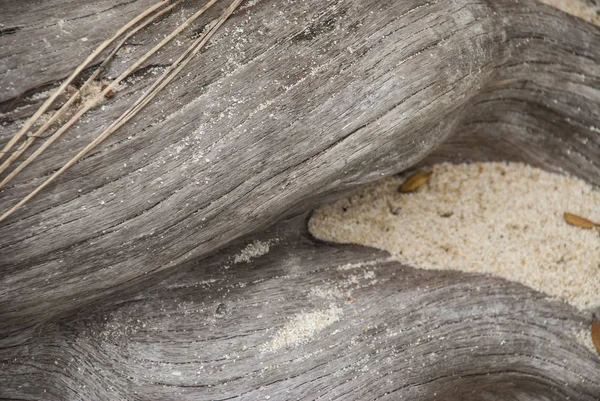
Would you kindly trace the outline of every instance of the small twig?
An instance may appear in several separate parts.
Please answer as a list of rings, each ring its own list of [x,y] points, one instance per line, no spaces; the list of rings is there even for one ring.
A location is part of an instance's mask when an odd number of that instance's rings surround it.
[[[140,14],[118,30],[114,35],[102,43],[89,55],[87,59],[76,68],[73,72],[60,86],[27,121],[24,125],[6,144],[0,152],[0,161],[6,153],[10,151],[16,142],[19,141],[38,119],[52,104],[56,99],[65,89],[91,62],[114,41],[133,26],[157,9],[165,6],[165,0],[161,0],[160,2],[154,5]]]
[[[169,42],[192,23],[218,0],[210,0],[205,6],[189,18],[166,37],[130,66],[89,102],[51,136],[33,153],[0,182],[0,188],[7,184],[10,180],[37,158],[42,153],[65,132],[73,126],[83,115],[97,104],[106,94],[115,89],[117,85],[165,45]]]
[[[82,91],[93,81],[100,75],[106,66],[114,56],[126,42],[127,40],[161,16],[168,12],[185,0],[179,0],[152,16],[127,34],[116,46],[89,78],[85,82],[78,91],[71,96],[68,101],[63,104],[59,110],[55,112],[49,120],[45,123],[33,134],[28,136],[30,137],[0,165],[0,174],[8,168],[13,161],[17,159],[34,143],[36,138],[44,138],[43,133],[56,122],[81,95]],[[11,180],[8,179],[0,185],[0,188]]]
[[[38,193],[93,149],[124,124],[132,118],[144,107],[179,73],[210,39],[218,29],[236,9],[243,0],[234,0],[215,25],[208,30],[204,35],[196,40],[172,65],[155,83],[152,88],[141,97],[125,112],[114,122],[89,144],[45,181],[10,209],[0,216],[0,222],[6,219],[20,207],[26,203]],[[206,5],[196,14],[203,12],[217,0],[213,0]],[[171,75],[166,75],[171,71]]]

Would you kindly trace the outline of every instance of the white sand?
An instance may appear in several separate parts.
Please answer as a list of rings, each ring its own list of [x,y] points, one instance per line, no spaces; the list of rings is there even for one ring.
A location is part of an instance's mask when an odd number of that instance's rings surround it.
[[[549,5],[580,18],[600,26],[600,15],[597,13],[600,9],[600,3],[597,5],[592,4],[589,0],[538,0],[541,2]]]
[[[360,244],[386,250],[401,262],[424,269],[448,269],[491,274],[521,283],[583,309],[600,306],[600,230],[569,226],[562,217],[566,210],[600,223],[600,192],[580,180],[546,172],[523,164],[487,163],[458,165],[444,164],[434,166],[430,181],[414,193],[402,194],[396,190],[405,178],[393,177],[366,187],[352,196],[317,210],[309,223],[309,230],[318,238],[328,241]]]
[[[268,253],[270,249],[271,243],[267,241],[268,242],[256,240],[249,244],[238,254],[234,255],[233,263],[249,263],[254,259],[258,257],[262,256]]]
[[[295,316],[277,332],[273,338],[261,347],[262,352],[275,351],[285,347],[294,346],[308,342],[313,338],[316,333],[335,322],[339,321],[343,313],[341,308],[331,305],[328,309],[302,313]]]
[[[590,334],[590,329],[591,328],[587,327],[574,332],[574,336],[578,342],[589,350],[593,354],[599,354],[593,342],[592,337]]]

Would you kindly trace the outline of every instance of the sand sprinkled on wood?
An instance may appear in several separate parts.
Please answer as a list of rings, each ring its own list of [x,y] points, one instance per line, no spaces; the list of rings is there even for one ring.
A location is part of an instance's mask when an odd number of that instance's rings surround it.
[[[272,242],[256,240],[249,244],[238,254],[234,255],[233,263],[249,263],[254,259],[258,257],[262,256],[268,253],[270,249]]]
[[[366,187],[352,196],[316,210],[309,223],[310,232],[319,239],[341,243],[355,243],[386,250],[401,262],[424,269],[448,269],[491,274],[522,283],[530,287],[561,299],[580,309],[600,307],[600,229],[585,229],[567,224],[564,219],[564,211],[576,214],[600,223],[600,192],[581,180],[547,172],[519,163],[475,163],[470,164],[442,164],[433,166],[430,181],[412,193],[404,194],[397,190],[406,177],[393,177]]]
[[[599,352],[596,349],[591,336],[590,335],[590,331],[589,327],[585,327],[587,328],[579,330],[575,332],[574,331],[574,336],[579,343],[588,349],[591,353],[596,354]]]
[[[333,305],[327,309],[303,313],[294,317],[278,331],[272,339],[260,348],[265,352],[272,351],[276,351],[282,348],[302,344],[309,341],[316,333],[335,322],[339,321],[343,313],[342,309]]]

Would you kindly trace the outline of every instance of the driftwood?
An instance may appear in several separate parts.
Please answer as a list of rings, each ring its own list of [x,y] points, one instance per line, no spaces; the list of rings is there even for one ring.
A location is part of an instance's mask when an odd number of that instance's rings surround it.
[[[292,399],[487,400],[597,400],[600,393],[600,359],[572,339],[571,331],[589,325],[589,316],[520,285],[490,277],[453,272],[424,271],[387,261],[385,253],[355,246],[336,246],[316,242],[305,232],[306,220],[303,215],[250,238],[276,242],[269,253],[248,263],[234,263],[234,257],[251,239],[239,241],[211,258],[174,269],[168,277],[145,291],[106,301],[101,312],[86,314],[78,319],[48,324],[34,333],[17,337],[24,343],[1,351],[0,381],[7,384],[3,396],[9,399],[123,399],[156,400]],[[340,308],[340,318],[302,344],[273,351],[262,349],[289,319],[300,313],[333,308]],[[327,297],[327,288],[349,291],[350,296]]]
[[[591,313],[580,312],[516,284],[488,277],[445,272],[423,272],[385,260],[385,254],[366,249],[317,243],[305,234],[305,211],[364,183],[420,163],[448,160],[521,160],[551,170],[563,170],[600,186],[600,29],[532,1],[327,1],[279,2],[265,0],[247,2],[216,35],[212,42],[158,98],[97,151],[83,160],[0,226],[0,396],[9,399],[315,399],[363,399],[600,400],[600,360],[573,339],[571,330],[589,324]],[[31,115],[37,102],[30,95],[65,78],[88,51],[151,2],[107,0],[75,8],[57,0],[42,7],[32,1],[4,3],[0,42],[0,110],[4,115],[0,145],[18,129],[12,120]],[[76,128],[0,192],[0,211],[12,206],[122,112],[135,95],[152,82],[151,68],[165,65],[182,50],[175,45],[153,58],[117,96],[93,111]],[[261,348],[288,319],[301,312],[328,308],[333,304],[343,316],[302,344],[271,352]],[[190,0],[169,17],[135,37],[125,58],[140,54],[200,3]],[[270,253],[250,263],[233,264],[233,257],[246,243],[258,238],[279,238]],[[321,298],[310,295],[314,286],[344,282],[358,276],[351,298]],[[213,20],[227,4],[220,2],[192,31]],[[336,269],[349,262],[373,264],[351,270]],[[109,75],[124,69],[117,58]],[[260,235],[269,225],[295,215],[300,217],[279,223]],[[188,44],[194,32],[179,40]]]

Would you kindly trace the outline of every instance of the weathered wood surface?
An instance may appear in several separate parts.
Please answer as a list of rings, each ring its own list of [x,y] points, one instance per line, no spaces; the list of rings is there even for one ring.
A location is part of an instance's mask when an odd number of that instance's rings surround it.
[[[9,399],[212,400],[239,399],[245,400],[330,399],[359,400],[561,400],[596,401],[600,394],[600,359],[573,340],[573,329],[589,326],[590,316],[523,286],[500,279],[456,272],[421,271],[386,260],[385,253],[360,247],[329,245],[314,241],[306,232],[304,215],[248,239],[240,241],[212,258],[175,269],[170,276],[145,291],[105,302],[101,311],[72,320],[47,324],[19,346],[0,350],[0,381],[7,384],[1,396]],[[263,347],[296,314],[338,308],[339,319],[299,344],[270,352]],[[234,263],[234,257],[250,240],[275,241],[269,253],[248,263]]]
[[[387,261],[351,272],[335,270],[340,265],[383,257],[372,250],[315,243],[306,236],[302,219],[281,223],[258,237],[241,238],[366,182],[425,160],[519,159],[552,170],[562,169],[600,186],[600,30],[531,1],[289,1],[263,0],[249,3],[231,18],[213,42],[153,104],[100,148],[0,226],[0,384],[0,396],[9,399],[266,399],[312,399],[322,395],[325,399],[528,400],[600,400],[600,360],[574,341],[570,331],[591,317],[516,284],[486,277],[444,272],[423,272]],[[106,1],[76,8],[58,0],[41,9],[38,2],[1,2],[3,30],[20,27],[0,38],[0,84],[5,123],[0,128],[0,145],[17,129],[10,121],[32,113],[35,101],[23,95],[64,78],[81,59],[80,34],[89,50],[150,1]],[[15,203],[120,113],[153,76],[141,72],[138,80],[94,112],[0,194],[0,211]],[[343,317],[303,345],[266,354],[259,348],[291,317],[300,312],[329,307],[332,303],[343,310]],[[184,8],[132,40],[133,58],[201,3],[189,0]],[[270,253],[252,263],[230,266],[232,257],[247,241],[262,236],[281,239]],[[356,301],[310,297],[311,287],[346,280],[356,274],[362,284],[351,292]],[[174,45],[145,66],[165,65],[184,48]],[[226,4],[221,2],[193,30],[213,19]],[[378,283],[363,280],[364,270],[374,271]],[[113,76],[123,68],[118,58],[110,70]],[[20,65],[14,58],[15,53],[26,57]],[[232,247],[204,259],[228,244]]]
[[[559,140],[559,148],[597,163],[597,135],[589,129],[598,122],[599,30],[534,2],[401,2],[304,1],[281,4],[264,0],[236,13],[210,47],[139,117],[0,226],[0,247],[2,251],[2,323],[22,322],[56,315],[109,295],[153,273],[208,254],[237,237],[266,226],[295,210],[308,208],[332,193],[415,164],[450,133],[462,130],[464,121],[481,120],[476,130],[498,129],[480,109],[487,107],[513,107],[533,125],[551,126],[549,137]],[[62,163],[122,110],[148,80],[142,80],[87,116],[73,133],[20,175],[13,185],[2,190],[1,210],[13,204]],[[27,27],[0,39],[13,43],[26,42]],[[598,176],[570,164],[567,169],[598,184]],[[5,78],[26,92],[27,79],[13,80],[10,70]],[[503,127],[518,137],[523,126]],[[3,129],[3,143],[14,129]],[[173,56],[181,47],[175,46],[165,58]],[[545,138],[537,129],[535,141]],[[172,16],[180,22],[180,11]]]

